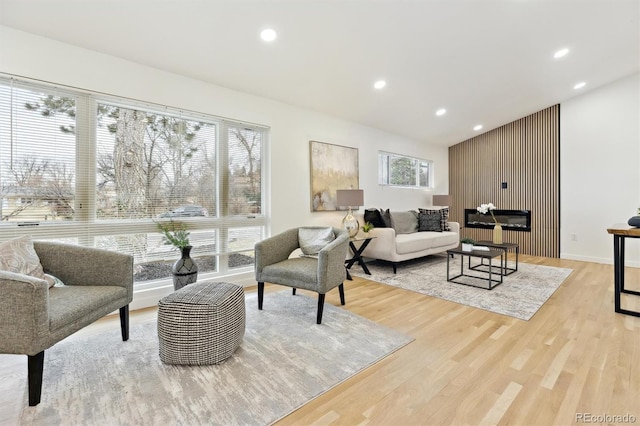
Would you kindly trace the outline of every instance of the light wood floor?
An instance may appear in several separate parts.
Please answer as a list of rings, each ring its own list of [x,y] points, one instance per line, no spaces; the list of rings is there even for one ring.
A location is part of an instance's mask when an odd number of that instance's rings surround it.
[[[565,425],[582,423],[577,416],[635,416],[635,424],[640,424],[640,318],[617,314],[613,310],[613,268],[609,265],[526,256],[520,256],[523,262],[572,268],[573,273],[530,321],[523,321],[460,305],[358,278],[345,284],[347,302],[346,309],[414,337],[415,341],[371,367],[336,387],[280,421],[277,425],[465,425],[491,424],[532,425]],[[26,358],[2,355],[0,359],[0,383],[7,377],[24,376],[22,387],[0,393],[0,424],[15,424],[20,408],[15,399],[23,399],[26,385]],[[96,333],[103,327],[118,327],[117,316],[99,321],[81,332]],[[628,268],[627,288],[640,289],[640,270]],[[155,309],[132,312],[131,322],[153,320]],[[622,305],[640,311],[640,297],[628,296]],[[338,291],[327,294],[327,302],[339,305]],[[603,423],[622,424],[621,419],[610,417]]]

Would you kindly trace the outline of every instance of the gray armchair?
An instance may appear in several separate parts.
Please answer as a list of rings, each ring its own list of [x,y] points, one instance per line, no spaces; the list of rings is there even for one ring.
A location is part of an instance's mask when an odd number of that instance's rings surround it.
[[[347,253],[349,238],[348,233],[342,228],[333,228],[336,239],[319,251],[317,258],[311,257],[297,257],[289,258],[292,252],[300,247],[298,237],[298,228],[294,228],[277,235],[258,242],[255,246],[255,274],[258,285],[258,308],[262,311],[265,282],[292,287],[294,296],[297,287],[318,293],[317,324],[321,324],[325,295],[329,291],[335,287],[339,288],[341,304],[345,304],[343,281],[346,279],[345,258]]]
[[[128,305],[133,299],[133,258],[128,255],[92,248],[49,242],[34,241],[34,248],[46,273],[56,276],[66,285],[49,288],[47,281],[0,270],[0,353],[11,354],[26,354],[28,358],[29,405],[34,406],[40,402],[44,361],[44,351],[66,337],[119,308],[122,340],[128,340]]]

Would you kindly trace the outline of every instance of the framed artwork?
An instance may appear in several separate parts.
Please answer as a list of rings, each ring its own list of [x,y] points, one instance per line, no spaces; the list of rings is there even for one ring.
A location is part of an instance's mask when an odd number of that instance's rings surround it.
[[[311,212],[324,211],[346,210],[346,206],[339,209],[336,205],[336,189],[359,189],[358,149],[310,140],[311,205]]]

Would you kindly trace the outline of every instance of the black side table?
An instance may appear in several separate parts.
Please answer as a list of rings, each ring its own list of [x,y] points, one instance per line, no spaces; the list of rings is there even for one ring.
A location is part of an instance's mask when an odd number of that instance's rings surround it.
[[[363,270],[367,275],[372,275],[362,257],[363,252],[372,239],[377,237],[359,237],[355,236],[357,237],[350,238],[349,245],[351,250],[353,254],[352,258],[345,260],[345,266],[347,274],[347,279],[352,280],[349,270],[356,262],[360,265]],[[358,248],[355,244],[357,242],[362,242]]]

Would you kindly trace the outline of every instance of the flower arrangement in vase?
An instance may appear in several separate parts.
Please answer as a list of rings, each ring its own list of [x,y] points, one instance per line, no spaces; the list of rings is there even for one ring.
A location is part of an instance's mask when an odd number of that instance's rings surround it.
[[[493,233],[493,237],[492,239],[494,244],[502,244],[502,228],[500,224],[497,220],[493,212],[496,208],[491,202],[486,204],[481,204],[477,209],[478,212],[484,214],[490,213],[495,223]]]
[[[176,261],[172,267],[174,290],[178,290],[186,285],[193,283],[197,281],[198,268],[196,263],[190,256],[191,247],[189,237],[190,233],[186,229],[186,225],[180,222],[176,223],[171,220],[168,222],[155,222],[163,236],[163,241],[165,245],[172,245],[181,250],[181,258]]]

